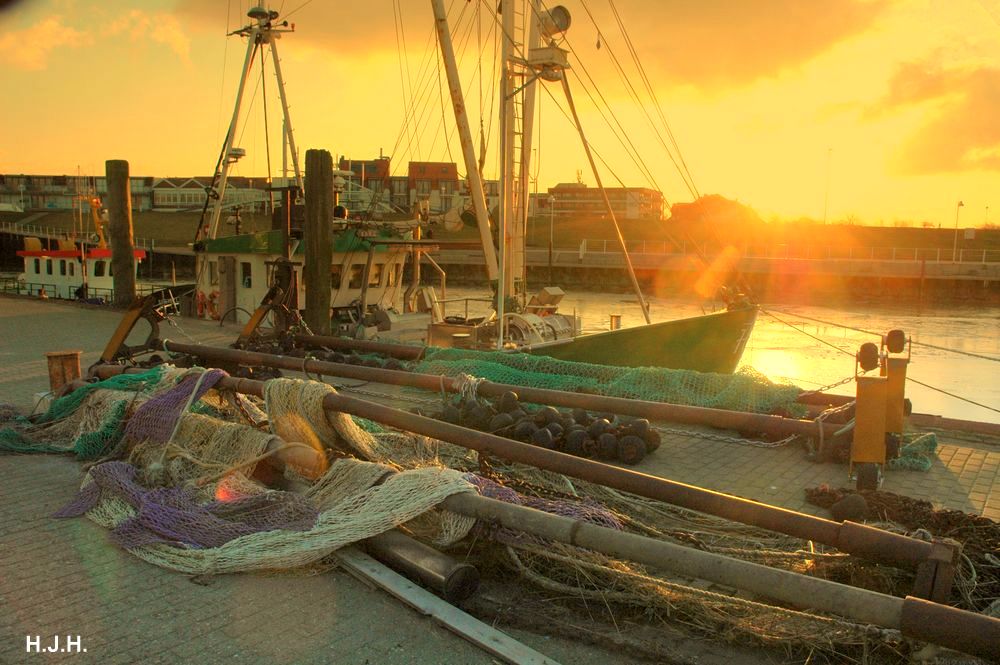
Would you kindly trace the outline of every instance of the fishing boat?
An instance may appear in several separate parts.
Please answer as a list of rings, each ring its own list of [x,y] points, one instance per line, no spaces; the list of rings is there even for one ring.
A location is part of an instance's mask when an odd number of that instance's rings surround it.
[[[332,331],[348,337],[424,343],[435,346],[523,352],[597,364],[670,367],[725,373],[735,371],[758,312],[752,305],[734,303],[725,311],[679,320],[653,323],[627,254],[625,263],[648,325],[584,335],[576,316],[557,311],[564,291],[550,285],[529,298],[526,292],[524,250],[527,213],[527,177],[530,160],[532,110],[538,77],[558,81],[569,60],[559,47],[536,45],[568,25],[568,14],[561,8],[533,14],[546,20],[532,21],[528,61],[515,55],[522,51],[513,24],[504,27],[502,87],[502,196],[497,223],[498,247],[493,244],[494,225],[487,211],[482,179],[469,130],[443,2],[432,2],[466,166],[472,215],[477,219],[489,282],[495,285],[493,314],[483,317],[446,317],[435,289],[421,284],[420,264],[426,259],[444,277],[431,255],[442,243],[420,239],[428,215],[398,222],[376,222],[349,219],[345,211],[330,222],[334,225],[331,303]],[[267,299],[281,265],[284,308],[297,311],[303,290],[300,277],[302,245],[296,211],[304,188],[277,52],[276,39],[288,29],[276,12],[257,7],[247,13],[253,22],[233,33],[248,38],[246,59],[234,111],[204,210],[211,208],[208,224],[200,224],[195,246],[198,259],[196,296],[199,315],[247,322]],[[280,191],[269,231],[225,237],[218,237],[229,170],[246,153],[234,144],[240,118],[240,107],[250,68],[259,50],[270,47],[283,115],[283,144],[287,146],[294,174]],[[403,288],[403,267],[409,258],[411,281]]]
[[[102,215],[101,200],[94,195],[87,197],[78,197],[78,201],[87,198],[94,229],[93,243],[90,247],[86,241],[77,242],[75,234],[56,240],[56,247],[45,246],[41,238],[28,236],[24,237],[24,249],[17,251],[17,255],[24,259],[24,272],[18,276],[18,291],[24,290],[27,294],[43,297],[66,299],[100,299],[108,301],[112,299],[114,285],[111,250],[106,241],[104,230],[106,221]],[[134,270],[138,271],[138,264],[147,256],[144,249],[134,249]],[[80,207],[78,220],[81,231],[85,226],[83,212]]]
[[[736,369],[756,319],[757,310],[744,295],[733,295],[725,311],[680,320],[652,323],[620,229],[575,108],[565,72],[570,66],[568,52],[557,44],[556,38],[570,28],[570,11],[559,5],[546,10],[537,0],[508,2],[501,7],[500,126],[500,205],[496,218],[498,243],[494,249],[492,217],[487,213],[483,185],[477,160],[443,0],[432,0],[437,35],[447,77],[466,168],[474,217],[480,231],[488,278],[497,285],[495,315],[487,319],[434,321],[431,325],[429,343],[444,346],[456,345],[477,348],[512,349],[567,360],[607,365],[668,367],[729,374]],[[538,86],[547,81],[562,85],[574,122],[621,247],[631,283],[647,325],[592,334],[581,335],[576,317],[557,312],[564,293],[556,287],[547,287],[528,298],[525,253],[534,116]]]

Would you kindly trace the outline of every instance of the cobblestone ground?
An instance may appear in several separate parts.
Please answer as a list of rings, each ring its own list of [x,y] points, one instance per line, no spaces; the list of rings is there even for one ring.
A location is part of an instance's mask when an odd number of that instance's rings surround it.
[[[48,516],[72,496],[80,480],[81,468],[72,459],[49,456],[2,456],[0,468],[0,664],[41,662],[160,663],[490,663],[496,660],[381,593],[338,571],[317,575],[231,575],[197,580],[147,564],[109,544],[106,531],[84,519],[56,520]],[[645,460],[636,470],[818,515],[826,512],[805,503],[803,489],[824,484],[849,486],[846,465],[810,463],[799,446],[765,449],[683,435],[669,435],[658,452]],[[0,400],[30,409],[33,395],[48,389],[44,352],[71,348],[83,351],[83,368],[95,361],[120,317],[116,312],[0,296]],[[988,440],[973,443],[939,432],[940,452],[930,472],[888,471],[883,488],[952,508],[1000,519],[1000,446]],[[517,637],[548,655],[574,663],[629,662],[627,658],[519,631]],[[235,337],[236,328],[184,319],[180,328],[163,327],[163,337],[226,344]],[[86,653],[27,654],[26,637],[37,636],[46,648],[55,636],[78,636]]]
[[[491,664],[499,661],[386,594],[338,570],[310,576],[292,573],[222,575],[202,580],[153,566],[112,545],[105,530],[86,519],[54,519],[49,516],[73,496],[82,478],[81,465],[67,456],[0,456],[0,665],[23,663],[133,663],[372,664]],[[96,361],[120,318],[118,313],[75,305],[0,296],[0,400],[26,409],[32,406],[32,394],[48,390],[45,351],[72,349],[83,350],[83,368]],[[593,665],[628,661],[602,650],[517,629],[512,636],[558,661]],[[184,319],[179,328],[163,325],[163,337],[223,345],[234,340],[238,328]],[[29,636],[47,650],[56,635],[67,652],[27,652]]]

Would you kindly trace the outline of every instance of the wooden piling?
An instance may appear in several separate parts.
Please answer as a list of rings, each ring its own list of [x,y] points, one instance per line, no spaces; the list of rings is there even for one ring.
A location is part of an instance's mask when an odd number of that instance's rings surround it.
[[[130,184],[129,177],[129,163],[125,160],[106,160],[107,204],[109,218],[109,234],[112,253],[111,265],[113,273],[114,307],[125,308],[131,305],[135,297],[135,265]]]
[[[330,334],[331,282],[330,268],[333,245],[332,215],[334,203],[332,163],[330,151],[313,149],[306,152],[305,200],[305,220],[304,241],[305,253],[304,278],[306,308],[305,319],[310,328],[318,334]]]

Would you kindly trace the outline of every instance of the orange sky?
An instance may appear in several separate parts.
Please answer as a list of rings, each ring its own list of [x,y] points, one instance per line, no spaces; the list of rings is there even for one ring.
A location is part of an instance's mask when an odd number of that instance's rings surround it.
[[[823,218],[826,191],[831,222],[850,216],[868,224],[912,220],[954,225],[957,200],[963,199],[962,225],[982,225],[991,204],[990,222],[1000,219],[1000,0],[564,0],[574,19],[565,44],[573,49],[571,86],[592,143],[627,185],[651,186],[616,140],[591,101],[593,78],[669,202],[691,198],[639,106],[632,101],[609,56],[617,57],[644,100],[647,114],[656,117],[610,9],[617,7],[699,190],[739,199],[765,216]],[[245,43],[223,34],[244,24],[247,0],[149,0],[145,1],[21,0],[0,11],[0,53],[4,98],[0,108],[5,140],[0,143],[0,173],[101,173],[104,159],[128,158],[136,175],[190,175],[211,173],[230,113]],[[300,148],[323,148],[360,159],[391,153],[398,173],[408,159],[459,160],[456,140],[449,158],[443,137],[436,69],[421,65],[434,60],[430,0],[311,0],[274,0],[296,24],[296,32],[278,42]],[[582,169],[584,182],[594,183],[572,130],[548,95],[542,95],[539,188],[574,179]],[[446,0],[463,56],[462,65],[474,126],[479,124],[478,44],[482,44],[484,69],[492,63],[490,2]],[[260,97],[246,115],[240,145],[248,151],[238,173],[262,176],[267,167]],[[267,83],[273,173],[280,169],[280,124],[273,79]],[[407,134],[401,131],[410,106],[420,117]],[[495,172],[495,138],[490,140],[487,176]],[[397,7],[406,43],[405,57],[398,48]]]

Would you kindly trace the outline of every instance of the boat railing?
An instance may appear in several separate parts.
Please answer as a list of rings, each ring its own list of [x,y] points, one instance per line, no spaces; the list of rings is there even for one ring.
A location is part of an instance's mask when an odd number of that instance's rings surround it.
[[[50,283],[28,282],[21,281],[16,277],[5,276],[0,279],[0,292],[19,295],[39,296],[44,291],[47,297],[56,297],[57,291],[57,285]]]
[[[460,298],[442,299],[437,301],[442,307],[442,316],[447,316],[447,304],[452,303],[463,303],[464,307],[464,318],[469,319],[469,303],[474,302],[493,303],[495,299],[486,297],[458,297]]]
[[[760,245],[745,244],[741,247],[736,247],[742,258],[757,259],[844,260],[959,263],[1000,263],[1000,249],[933,247],[848,247],[824,245],[792,244]],[[695,255],[716,256],[722,248],[703,245],[687,241],[639,241],[626,244],[630,254],[676,255]],[[586,239],[581,242],[579,250],[581,260],[588,254],[621,254],[617,240]]]
[[[73,232],[64,228],[43,226],[28,224],[23,225],[15,221],[9,222],[0,222],[0,233],[12,235],[40,237],[48,239],[68,239]],[[138,249],[155,250],[155,239],[136,237],[133,240],[133,246]]]
[[[44,292],[47,298],[59,298],[58,286],[54,283],[32,282],[23,281],[15,276],[0,276],[0,292],[10,294],[38,297]],[[110,288],[98,287],[88,285],[87,292],[88,298],[101,299],[109,303],[114,301],[114,289]],[[163,288],[153,284],[135,284],[136,296],[143,297]]]

